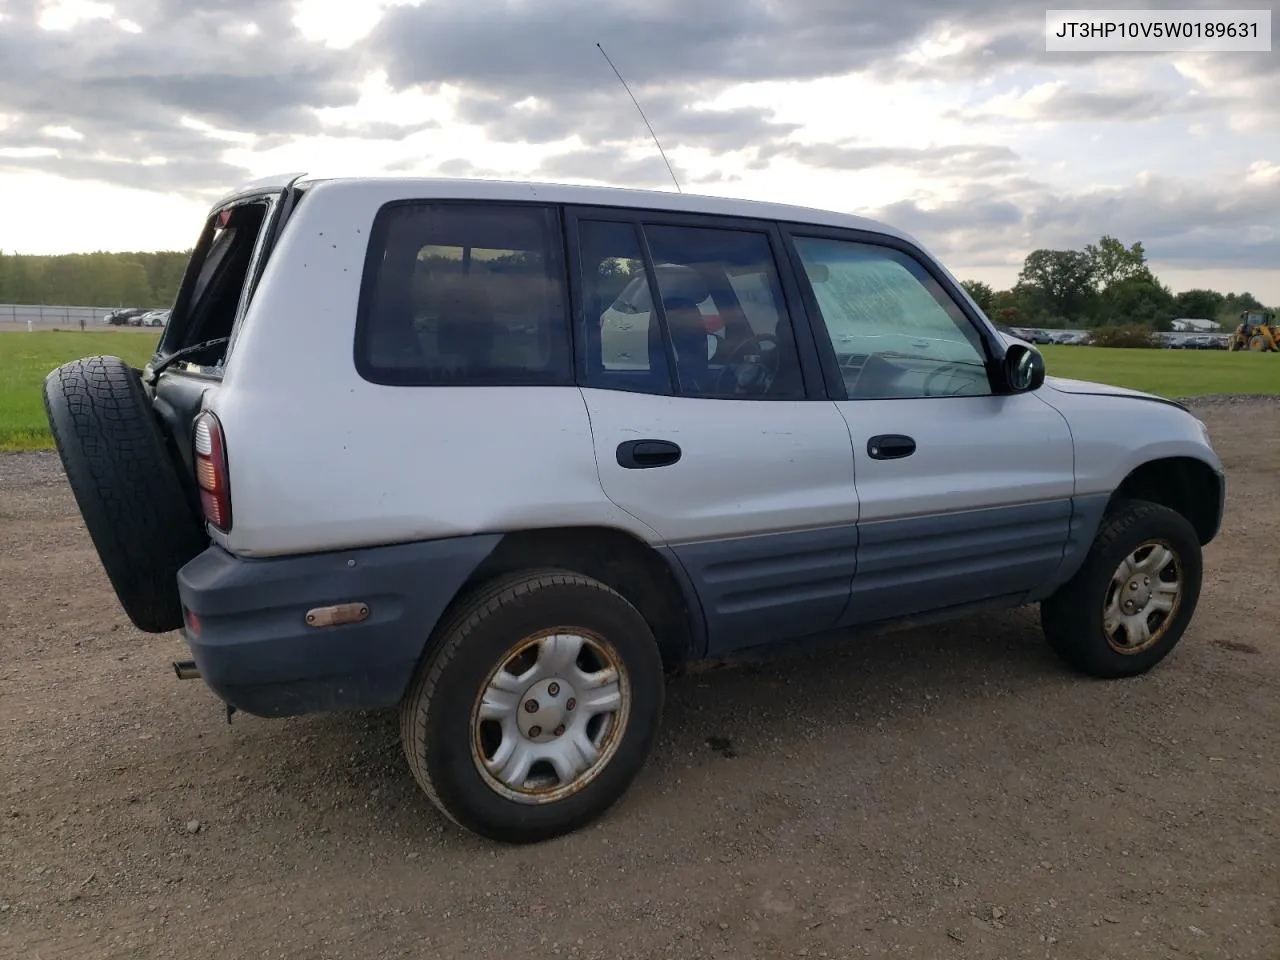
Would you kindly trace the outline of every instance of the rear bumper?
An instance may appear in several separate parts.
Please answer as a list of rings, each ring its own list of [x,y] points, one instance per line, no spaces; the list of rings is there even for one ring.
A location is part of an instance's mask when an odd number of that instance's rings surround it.
[[[184,635],[204,681],[222,699],[243,712],[265,717],[280,717],[328,711],[395,707],[408,684],[440,616],[468,578],[502,538],[498,535],[485,535],[283,558],[241,559],[214,545],[187,564],[178,575],[179,590],[187,619]],[[367,603],[368,615],[362,622],[312,628],[305,620],[309,609],[345,603]]]

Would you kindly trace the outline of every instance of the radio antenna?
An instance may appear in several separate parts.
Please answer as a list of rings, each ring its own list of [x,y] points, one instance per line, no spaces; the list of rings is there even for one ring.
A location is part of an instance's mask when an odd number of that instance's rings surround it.
[[[645,124],[669,172],[678,192],[683,192],[669,160],[652,126],[631,89],[601,44],[597,41],[596,45],[628,94]]]

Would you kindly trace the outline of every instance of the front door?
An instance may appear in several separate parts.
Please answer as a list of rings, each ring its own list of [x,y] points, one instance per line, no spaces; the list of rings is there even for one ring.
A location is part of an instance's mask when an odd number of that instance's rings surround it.
[[[600,480],[608,498],[653,530],[655,543],[675,553],[699,592],[707,618],[709,654],[818,631],[833,626],[847,605],[856,556],[858,507],[847,424],[831,400],[821,398],[816,348],[793,335],[788,297],[774,259],[779,237],[770,226],[608,210],[574,210],[568,232],[577,253],[576,284],[579,307],[580,378],[592,428]]]
[[[983,336],[942,282],[910,251],[875,242],[794,233],[791,238],[817,331],[828,335],[820,344],[837,390],[847,397],[835,402],[851,433],[860,508],[858,563],[850,603],[840,625],[860,624],[958,607],[978,601],[1019,597],[1048,581],[1060,565],[1069,530],[1074,486],[1073,437],[1063,417],[1034,394],[996,395],[989,379]]]

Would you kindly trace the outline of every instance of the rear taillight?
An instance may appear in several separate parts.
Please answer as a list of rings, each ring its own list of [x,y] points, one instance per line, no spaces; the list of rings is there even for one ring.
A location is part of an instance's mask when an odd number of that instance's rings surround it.
[[[223,533],[230,532],[232,521],[228,471],[224,435],[219,421],[211,412],[203,412],[196,418],[194,430],[194,468],[204,516],[211,525]]]

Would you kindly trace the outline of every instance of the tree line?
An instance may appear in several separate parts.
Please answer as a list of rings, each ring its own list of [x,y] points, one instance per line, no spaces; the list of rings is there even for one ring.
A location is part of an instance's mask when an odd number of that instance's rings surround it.
[[[1036,249],[1026,257],[1015,286],[1000,291],[981,281],[964,281],[967,291],[994,322],[1015,327],[1084,328],[1138,324],[1157,331],[1168,331],[1177,317],[1215,320],[1227,329],[1234,328],[1242,311],[1266,309],[1251,293],[1223,293],[1203,288],[1175,294],[1152,273],[1140,241],[1129,246],[1106,234],[1095,244],[1088,244],[1081,250]],[[172,305],[191,251],[68,254],[47,256],[0,253],[0,303],[160,308]]]
[[[1202,319],[1218,322],[1224,329],[1234,329],[1244,311],[1267,309],[1252,293],[1223,293],[1208,289],[1194,289],[1175,294],[1151,271],[1141,241],[1128,246],[1113,236],[1103,235],[1097,244],[1088,244],[1081,250],[1034,249],[1025,259],[1017,281],[1011,289],[998,291],[981,281],[965,281],[963,285],[991,320],[1010,327],[1055,328],[1089,328],[1139,325],[1158,332],[1170,331],[1175,318]]]
[[[0,304],[164,308],[173,303],[191,251],[109,253],[105,252],[43,256],[37,255],[6,254],[0,250]]]

